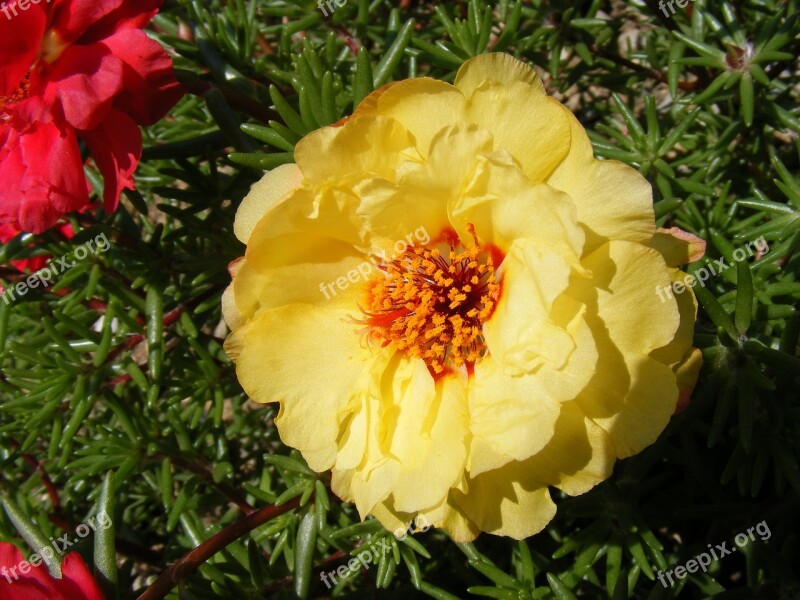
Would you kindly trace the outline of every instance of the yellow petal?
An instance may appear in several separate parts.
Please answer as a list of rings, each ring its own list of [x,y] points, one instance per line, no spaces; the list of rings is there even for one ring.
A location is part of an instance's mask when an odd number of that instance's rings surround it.
[[[396,120],[411,134],[421,155],[426,156],[432,140],[437,133],[446,127],[464,122],[465,99],[461,92],[451,85],[440,81],[428,78],[417,78],[397,82],[392,85],[381,88],[365,99],[356,114],[379,115]]]
[[[375,264],[351,246],[341,241],[308,233],[277,237],[270,246],[271,252],[253,252],[248,254],[251,258],[245,261],[233,283],[237,311],[246,318],[250,318],[260,310],[274,308],[293,303],[315,304],[321,306],[338,305],[353,312],[357,311],[357,299],[367,279],[377,272]],[[317,260],[324,255],[325,261]]]
[[[576,402],[563,402],[561,406],[561,411],[554,427],[554,434],[548,444],[539,452],[524,463],[524,467],[536,480],[558,487],[570,495],[582,494],[610,476],[615,462],[614,445],[609,435],[584,414]]]
[[[575,205],[567,195],[545,184],[532,185],[506,152],[496,152],[490,155],[479,156],[470,182],[461,195],[454,195],[449,206],[450,220],[462,239],[470,239],[466,224],[472,223],[482,243],[492,243],[506,251],[516,239],[526,238],[562,256],[567,263],[580,270],[579,259],[582,254],[585,236],[577,221]]]
[[[544,181],[565,158],[570,148],[570,126],[562,106],[552,98],[535,92],[531,85],[519,82],[504,84],[490,81],[477,88],[468,100],[466,108],[466,120],[490,132],[494,138],[495,150],[507,150],[519,164],[526,176],[535,184]]]
[[[492,357],[488,357],[475,366],[475,374],[469,390],[469,407],[471,438],[467,468],[471,477],[496,469],[512,461],[522,461],[534,455],[547,445],[554,434],[554,427],[560,411],[560,403],[545,392],[535,376],[511,377]]]
[[[680,363],[675,369],[679,391],[679,397],[676,409],[676,413],[683,411],[688,405],[693,391],[697,382],[703,363],[702,352],[696,348],[691,348]]]
[[[235,304],[240,314],[248,318],[261,309],[272,308],[292,303],[321,304],[339,304],[353,310],[357,310],[357,298],[368,279],[376,274],[380,259],[369,252],[369,218],[356,214],[360,200],[351,193],[333,188],[327,188],[315,194],[307,190],[297,190],[285,201],[276,206],[251,232],[244,262],[234,280]]]
[[[399,460],[401,469],[392,493],[395,509],[405,512],[417,512],[438,504],[447,496],[447,492],[461,477],[465,467],[467,455],[468,415],[466,396],[466,386],[460,380],[447,378],[441,381],[437,387],[435,396],[426,398],[425,406],[414,410],[412,403],[417,391],[410,385],[405,385],[400,396],[402,380],[392,382],[399,409],[395,426],[387,431],[391,438],[391,454]],[[412,361],[419,365],[415,378],[425,378],[432,379],[422,361]]]
[[[577,397],[577,401],[586,415],[611,435],[617,457],[627,457],[640,451],[655,440],[662,431],[674,410],[678,395],[674,374],[669,366],[649,357],[650,352],[669,343],[675,334],[680,320],[677,306],[662,304],[653,295],[654,285],[665,285],[668,281],[666,266],[660,254],[649,248],[628,242],[610,242],[597,250],[583,261],[596,279],[579,293],[576,286],[570,289],[588,306],[586,321],[592,329],[599,356],[596,371],[591,381]]]
[[[424,519],[424,522],[436,527],[444,529],[455,543],[468,543],[473,541],[481,531],[478,527],[464,512],[456,503],[452,494],[438,506],[419,515],[420,520]]]
[[[634,169],[620,162],[609,160],[594,160],[591,144],[583,127],[568,109],[561,107],[571,131],[571,146],[564,160],[546,180],[550,185],[569,194],[577,208],[578,219],[587,229],[587,251],[602,245],[607,240],[624,240],[646,243],[651,239],[655,231],[654,213],[652,203],[652,189],[647,180]]]
[[[247,244],[251,233],[262,217],[276,205],[302,184],[302,175],[296,164],[291,163],[279,166],[265,174],[263,178],[253,185],[250,191],[239,206],[234,223],[234,233],[241,242]]]
[[[344,123],[355,117],[360,117],[366,115],[374,115],[378,114],[377,107],[379,98],[385,94],[390,89],[398,85],[407,84],[408,80],[402,80],[386,83],[366,96],[355,109],[352,115],[345,118]]]
[[[295,150],[295,160],[306,182],[311,185],[330,184],[355,174],[362,176],[366,173],[389,179],[393,179],[397,163],[405,156],[412,157],[416,155],[414,138],[398,121],[378,115],[366,115],[348,120],[342,127],[327,126],[312,132],[297,143]]]
[[[685,273],[677,269],[669,269],[670,283],[681,282],[687,288],[680,294],[676,294],[667,289],[659,288],[660,293],[654,291],[654,296],[659,299],[659,304],[676,304],[679,312],[680,324],[673,338],[667,345],[651,352],[650,357],[672,366],[684,359],[686,353],[693,343],[694,327],[698,305],[690,284],[693,278]]]
[[[549,316],[551,322],[571,337],[574,348],[566,363],[557,367],[546,362],[536,374],[542,386],[551,397],[560,401],[571,400],[585,387],[594,375],[597,367],[598,352],[592,331],[586,321],[587,307],[569,296],[569,289],[556,300]]]
[[[555,297],[565,290],[569,284],[570,268],[559,254],[538,247],[532,240],[520,239],[513,244],[503,262],[500,272],[502,276],[502,294],[494,313],[484,325],[484,333],[490,354],[514,376],[533,372],[545,363],[550,363],[553,368],[560,368],[575,348],[574,342],[569,334],[550,320],[549,316]]]
[[[663,255],[668,266],[675,267],[700,260],[705,253],[706,241],[677,227],[673,227],[669,229],[659,228],[648,245],[657,250]]]
[[[372,252],[385,257],[389,260],[404,250],[404,245],[426,244],[444,228],[449,225],[445,209],[447,196],[442,190],[438,190],[427,184],[429,180],[423,178],[418,181],[419,186],[406,181],[397,183],[375,178],[365,178],[353,186],[353,191],[360,199],[361,203],[358,211]]]
[[[459,69],[454,84],[466,97],[470,97],[477,88],[487,81],[494,81],[504,84],[510,84],[516,82],[521,82],[529,84],[531,93],[542,95],[546,94],[542,82],[531,67],[508,54],[502,53],[489,53],[480,55],[465,61]]]
[[[372,516],[382,524],[386,530],[392,532],[397,538],[407,534],[408,527],[412,519],[412,515],[398,512],[389,507],[388,503],[385,501],[377,504],[373,509]]]
[[[375,359],[369,350],[361,346],[353,324],[347,321],[347,312],[340,309],[295,304],[266,311],[233,332],[225,342],[225,350],[235,359],[237,376],[247,394],[256,402],[281,402],[280,411],[276,423],[284,444],[299,449],[311,468],[317,471],[324,471],[333,465],[337,451],[340,426],[359,404],[359,395],[367,384],[370,365]]]
[[[490,133],[471,124],[458,124],[440,129],[433,137],[427,153],[427,160],[417,165],[410,164],[403,172],[401,182],[404,186],[411,186],[418,194],[417,201],[424,197],[426,205],[430,202],[429,197],[442,198],[443,202],[439,206],[442,211],[446,210],[448,200],[461,194],[474,176],[479,156],[493,152],[493,139]]]
[[[375,511],[376,507],[390,496],[401,466],[395,461],[387,461],[381,468],[371,471],[351,469],[332,470],[331,483],[331,490],[343,500],[354,503],[362,520]]]
[[[570,292],[577,300],[595,308],[589,311],[597,317],[608,331],[615,346],[626,356],[644,356],[672,341],[680,323],[680,315],[676,306],[660,302],[655,292],[656,286],[664,287],[670,284],[669,274],[663,259],[659,253],[642,245],[628,242],[611,241],[584,258],[583,265],[593,274],[593,279],[576,281]]]
[[[452,494],[454,501],[481,530],[496,535],[508,536],[517,539],[523,539],[540,532],[555,515],[556,507],[551,498],[547,487],[538,482],[524,467],[523,463],[513,462],[501,468],[480,475],[470,481],[468,494],[454,490]]]
[[[436,385],[422,360],[411,360],[395,355],[380,373],[374,373],[373,382],[378,387],[351,422],[349,435],[355,434],[355,441],[366,433],[367,444],[357,444],[343,437],[341,464],[337,458],[337,468],[353,465],[345,478],[336,479],[336,489],[357,500],[361,514],[368,512],[391,492],[393,510],[410,514],[440,504],[447,495],[449,489],[462,475],[466,459],[466,445],[468,430],[465,383],[454,379],[443,380]],[[361,460],[356,464],[357,455],[360,450]]]
[[[227,326],[231,329],[237,328],[243,324],[244,318],[241,313],[236,304],[233,281],[223,293],[221,300],[222,313]],[[242,256],[231,262],[228,267],[228,271],[232,279],[235,279],[245,260]]]

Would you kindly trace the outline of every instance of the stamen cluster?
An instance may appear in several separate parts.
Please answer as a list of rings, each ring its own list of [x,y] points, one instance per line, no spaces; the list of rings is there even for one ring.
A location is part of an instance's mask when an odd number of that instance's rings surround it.
[[[7,105],[12,104],[27,99],[29,95],[30,81],[30,71],[22,81],[16,90],[9,96],[0,96],[0,123],[5,123],[11,119],[5,110]]]
[[[495,257],[477,243],[464,250],[457,238],[449,242],[449,251],[441,252],[439,247],[409,246],[404,253],[387,264],[367,285],[365,313],[369,340],[384,346],[393,344],[408,356],[422,358],[434,375],[443,374],[447,368],[471,367],[487,353],[481,325],[491,316],[501,292],[495,270]]]

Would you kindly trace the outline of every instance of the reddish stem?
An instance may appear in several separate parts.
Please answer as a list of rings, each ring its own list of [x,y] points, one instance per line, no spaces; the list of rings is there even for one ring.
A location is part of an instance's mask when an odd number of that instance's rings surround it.
[[[227,527],[186,554],[168,567],[152,585],[148,587],[138,600],[161,600],[181,581],[193,573],[197,568],[216,554],[235,541],[267,522],[298,507],[301,499],[297,498],[280,506],[271,505],[260,509]]]

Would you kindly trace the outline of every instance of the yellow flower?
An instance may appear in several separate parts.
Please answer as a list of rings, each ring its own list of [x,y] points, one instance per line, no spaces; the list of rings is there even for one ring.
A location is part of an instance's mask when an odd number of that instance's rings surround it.
[[[676,266],[702,253],[702,241],[674,230],[655,230],[651,186],[636,170],[617,162],[596,160],[584,129],[566,108],[548,96],[533,70],[510,56],[491,53],[467,61],[452,85],[424,77],[383,86],[365,99],[350,118],[307,135],[296,147],[296,163],[276,168],[255,185],[236,213],[235,233],[248,249],[231,268],[233,282],[222,298],[225,317],[232,331],[225,344],[243,388],[255,402],[280,402],[276,425],[285,444],[299,449],[314,471],[332,470],[332,491],[395,531],[415,520],[446,529],[455,541],[470,541],[481,531],[522,539],[541,530],[556,513],[548,485],[576,496],[609,477],[615,459],[635,455],[658,437],[676,408],[680,384],[690,390],[699,369],[699,351],[690,347],[696,307],[691,291],[661,301],[655,291],[682,277]]]

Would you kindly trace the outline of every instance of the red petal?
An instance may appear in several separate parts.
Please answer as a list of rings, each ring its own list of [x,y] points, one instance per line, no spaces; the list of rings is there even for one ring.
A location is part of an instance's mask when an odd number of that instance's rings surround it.
[[[81,138],[85,141],[91,152],[93,158],[104,178],[104,208],[109,215],[116,209],[121,191],[125,188],[134,189],[133,175],[140,159],[142,142],[140,129],[132,119],[120,111],[112,110],[98,127],[92,130],[80,133]]]
[[[38,55],[43,34],[45,30],[47,19],[44,8],[38,5],[31,6],[28,10],[22,11],[16,7],[16,0],[10,0],[0,11],[0,66],[0,98],[11,96],[18,86]],[[2,109],[2,100],[0,100],[0,112]],[[15,17],[13,10],[18,11]]]
[[[63,594],[66,600],[105,600],[95,579],[80,555],[76,552],[71,552],[64,559],[61,566],[62,572],[62,578],[57,584],[60,590]]]
[[[38,73],[30,91],[39,95],[15,106],[15,126],[36,121],[49,122],[62,118],[77,129],[90,129],[96,126],[104,117],[123,84],[123,63],[109,52],[108,48],[101,44],[94,44],[90,46],[72,46],[66,50],[52,68]]]
[[[96,42],[117,31],[128,28],[141,28],[149,22],[158,10],[163,0],[138,0],[134,2],[129,0],[55,0],[52,13],[51,26],[65,43],[71,43],[78,41],[83,44]]]
[[[137,0],[137,2],[123,2],[118,8],[111,12],[107,16],[93,24],[81,39],[82,43],[102,40],[118,32],[134,29],[140,29],[146,26],[158,11],[164,0]]]
[[[16,565],[25,558],[15,545],[7,542],[0,542],[0,567],[12,567]]]
[[[25,562],[25,558],[18,548],[12,544],[0,542],[0,597],[4,600],[64,600],[64,598],[53,585],[54,580],[49,574],[45,566],[32,567],[27,574],[22,574],[19,570],[20,565]]]
[[[70,553],[64,558],[61,566],[62,578],[57,580],[51,576],[44,564],[31,568],[27,574],[21,574],[18,566],[26,561],[21,552],[12,544],[0,543],[0,599],[5,600],[104,600],[98,585],[81,556],[75,552]]]
[[[54,124],[38,124],[21,136],[12,127],[0,126],[0,141],[5,140],[0,153],[0,180],[3,184],[0,188],[0,222],[10,222],[24,231],[39,233],[51,227],[62,214],[81,208],[89,202],[77,139],[73,130],[66,127],[62,130]]]
[[[102,42],[109,50],[125,64],[123,90],[114,103],[115,107],[130,115],[140,124],[149,125],[163,117],[182,96],[183,91],[174,74],[171,58],[158,43],[139,30],[126,30],[115,34]]]

